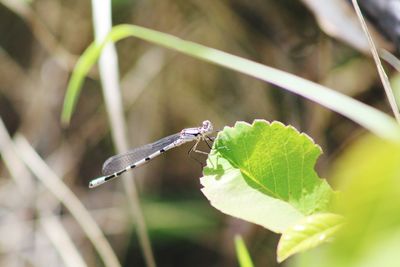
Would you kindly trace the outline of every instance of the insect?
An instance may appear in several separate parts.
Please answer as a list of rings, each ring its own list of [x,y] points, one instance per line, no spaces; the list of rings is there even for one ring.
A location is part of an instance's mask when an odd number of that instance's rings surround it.
[[[203,122],[201,127],[189,128],[185,128],[179,133],[165,137],[153,143],[142,146],[121,154],[116,155],[111,157],[104,162],[102,170],[104,176],[99,177],[90,181],[89,188],[93,188],[105,183],[106,182],[119,176],[128,170],[133,169],[142,165],[161,154],[171,149],[192,141],[196,141],[196,142],[190,151],[199,152],[197,153],[208,154],[205,152],[197,150],[197,146],[201,140],[205,140],[213,131],[213,125],[209,120],[203,121]]]

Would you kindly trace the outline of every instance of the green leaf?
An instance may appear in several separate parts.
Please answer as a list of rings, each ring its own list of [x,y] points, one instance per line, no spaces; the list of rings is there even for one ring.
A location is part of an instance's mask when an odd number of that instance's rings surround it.
[[[286,72],[276,69],[233,55],[195,43],[183,40],[171,35],[133,25],[120,25],[114,27],[102,44],[93,44],[87,49],[77,65],[76,69],[81,69],[73,72],[67,91],[62,114],[62,120],[64,124],[68,124],[80,92],[80,88],[84,77],[97,59],[104,45],[110,42],[114,42],[130,36],[136,37],[165,47],[202,60],[222,66],[273,84],[291,92],[302,96],[343,115],[358,123],[367,129],[384,138],[400,142],[400,127],[393,118],[378,110],[343,94],[331,89]]]
[[[342,191],[341,197],[337,209],[346,216],[346,226],[339,236],[332,249],[333,255],[341,257],[350,263],[365,263],[366,259],[375,258],[375,262],[395,262],[400,262],[400,256],[398,252],[393,253],[393,249],[388,245],[394,243],[396,238],[399,245],[400,240],[400,204],[399,200],[400,192],[400,145],[383,140],[371,135],[365,135],[360,138],[341,155],[334,164],[335,170],[332,174],[332,178],[337,182]],[[380,266],[391,266],[383,264]]]
[[[208,159],[201,182],[203,186],[202,191],[214,207],[227,214],[261,225],[270,230],[279,233],[295,223],[305,216],[318,212],[327,212],[333,192],[325,180],[320,179],[314,169],[315,163],[322,150],[305,134],[301,134],[293,127],[284,125],[278,122],[269,123],[262,120],[257,120],[251,125],[244,122],[237,122],[233,128],[226,127],[218,135]]]
[[[330,213],[320,213],[303,218],[302,220],[284,231],[278,244],[277,254],[278,262],[282,262],[290,256],[294,254],[308,250],[330,240],[343,224],[343,217],[339,215]]]
[[[235,238],[235,244],[236,252],[240,266],[241,267],[253,267],[254,265],[252,262],[251,258],[244,242],[241,236],[240,235],[236,235]]]
[[[64,125],[68,125],[73,112],[77,102],[84,79],[92,67],[96,62],[104,45],[100,44],[92,43],[85,51],[79,59],[74,69],[71,77],[69,81],[66,93],[64,100],[63,111],[62,109],[61,120]]]
[[[399,144],[388,142],[369,134],[360,137],[347,147],[342,154],[334,162],[330,177],[341,191],[340,198],[337,199],[336,208],[346,219],[346,223],[335,237],[335,241],[327,246],[322,246],[317,249],[309,251],[296,258],[300,259],[298,266],[320,266],[322,261],[326,267],[337,267],[398,266],[400,261],[399,247],[400,241],[400,148]]]

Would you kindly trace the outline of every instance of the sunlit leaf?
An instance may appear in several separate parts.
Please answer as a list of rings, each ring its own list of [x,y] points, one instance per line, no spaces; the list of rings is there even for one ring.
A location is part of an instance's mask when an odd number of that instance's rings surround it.
[[[343,217],[339,215],[330,213],[321,213],[306,217],[294,225],[284,231],[279,242],[277,251],[278,261],[281,262],[290,256],[297,253],[302,252],[315,247],[325,242],[329,241],[343,224]]]
[[[324,262],[324,266],[331,267],[341,266],[342,267],[397,266],[400,261],[399,247],[400,241],[400,148],[398,144],[388,142],[371,135],[364,135],[345,150],[343,154],[334,163],[331,178],[342,192],[337,201],[336,210],[345,216],[346,222],[336,236],[335,241],[321,249],[313,250],[301,257],[301,264],[297,265],[307,267],[320,266],[319,262]],[[320,259],[315,262],[315,258]]]
[[[307,135],[301,134],[294,128],[277,122],[270,123],[257,119],[252,125],[242,122],[237,122],[233,128],[225,127],[223,131],[219,133],[207,162],[207,166],[204,171],[205,176],[201,178],[202,191],[214,207],[225,213],[263,226],[275,232],[281,232],[305,216],[321,211],[327,211],[333,192],[325,180],[319,178],[314,169],[315,162],[322,151]]]
[[[400,233],[400,204],[399,200],[400,192],[400,146],[383,140],[370,135],[366,135],[359,140],[352,146],[339,158],[334,166],[335,170],[332,177],[343,191],[341,200],[338,204],[338,207],[347,218],[348,222],[335,248],[335,253],[339,253],[356,261],[360,261],[369,256],[376,249],[375,245],[380,244],[381,248],[384,242],[383,237],[388,237],[392,238],[389,233]],[[391,255],[393,261],[400,261],[400,255],[397,253]],[[385,259],[385,252],[381,250],[382,254],[381,260]]]

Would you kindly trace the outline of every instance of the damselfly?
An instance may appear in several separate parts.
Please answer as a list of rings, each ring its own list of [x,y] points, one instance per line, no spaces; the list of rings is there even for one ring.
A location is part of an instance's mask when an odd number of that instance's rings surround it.
[[[201,153],[205,153],[196,149],[199,142],[206,139],[213,130],[213,124],[207,120],[203,122],[201,127],[183,129],[180,133],[174,134],[161,139],[153,143],[145,145],[124,153],[113,156],[106,160],[103,165],[102,171],[104,176],[99,177],[93,180],[89,184],[89,188],[94,188],[110,180],[119,176],[123,173],[129,170],[140,166],[168,150],[188,142],[196,141],[191,150]]]

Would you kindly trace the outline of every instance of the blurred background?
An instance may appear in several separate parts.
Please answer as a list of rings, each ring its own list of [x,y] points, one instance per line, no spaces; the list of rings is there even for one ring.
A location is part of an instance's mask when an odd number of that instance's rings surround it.
[[[27,167],[32,147],[50,169],[42,168],[33,158],[31,162],[45,176],[54,174],[73,192],[100,227],[123,266],[145,266],[136,231],[136,223],[129,214],[127,202],[120,179],[91,190],[87,187],[89,180],[100,175],[103,162],[116,153],[112,140],[97,68],[93,68],[86,80],[70,126],[62,127],[60,117],[67,83],[77,59],[94,39],[91,1],[66,0],[1,0],[0,5],[0,118],[0,142],[2,157],[0,167],[0,266],[68,266],[68,260],[76,259],[76,266],[104,266],[84,231],[59,199],[64,197],[64,191],[52,192]],[[317,1],[269,0],[189,0],[143,1],[113,0],[112,5],[113,24],[128,23],[151,28],[253,60],[292,73],[327,86],[390,113],[374,64],[367,54],[368,50],[349,3],[345,1],[330,1],[321,7]],[[251,122],[255,119],[278,120],[310,135],[324,150],[317,167],[321,177],[327,177],[330,161],[363,131],[354,123],[302,98],[255,79],[131,38],[116,43],[119,60],[124,114],[130,146],[134,147],[149,143],[187,127],[198,127],[204,119],[211,120],[217,130],[241,120]],[[233,240],[235,234],[243,235],[256,266],[277,266],[275,253],[278,236],[258,226],[224,215],[212,207],[200,191],[201,164],[187,156],[190,144],[167,153],[134,171],[142,208],[157,266],[237,266]],[[398,37],[383,30],[386,24],[377,23],[376,41],[389,51],[396,51]],[[375,14],[363,8],[373,23]],[[342,22],[346,18],[345,26],[335,24],[335,18]],[[393,68],[386,66],[389,74]]]

